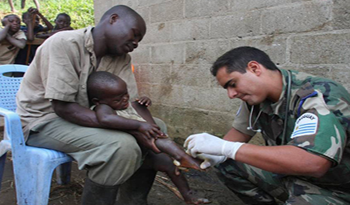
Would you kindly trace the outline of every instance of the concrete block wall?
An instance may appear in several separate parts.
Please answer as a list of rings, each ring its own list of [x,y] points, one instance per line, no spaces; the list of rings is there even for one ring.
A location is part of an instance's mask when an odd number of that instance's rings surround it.
[[[204,131],[223,136],[230,127],[239,104],[239,100],[229,100],[224,89],[220,88],[209,72],[211,65],[220,55],[234,47],[246,45],[257,47],[267,52],[275,63],[282,68],[295,69],[330,78],[342,83],[350,91],[350,0],[197,0],[95,0],[95,16],[97,21],[107,9],[114,5],[121,4],[127,5],[133,8],[143,16],[147,24],[147,34],[136,50],[131,54],[136,70],[136,77],[141,95],[149,96],[153,101],[151,108],[153,115],[162,119],[167,123],[170,135],[181,141],[190,134]]]

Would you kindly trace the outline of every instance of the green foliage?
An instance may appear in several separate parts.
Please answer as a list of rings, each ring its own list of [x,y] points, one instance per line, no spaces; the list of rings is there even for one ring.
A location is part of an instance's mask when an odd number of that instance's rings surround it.
[[[54,21],[58,13],[67,13],[71,18],[71,27],[77,29],[86,27],[90,25],[94,25],[94,9],[93,0],[38,0],[40,4],[40,11],[54,26]],[[13,0],[16,11],[14,13],[21,17],[22,13],[26,11],[30,7],[35,7],[34,1],[30,0],[26,0],[26,6],[22,11],[20,8],[20,0]],[[0,0],[0,19],[5,15],[12,13],[9,5],[7,0]]]

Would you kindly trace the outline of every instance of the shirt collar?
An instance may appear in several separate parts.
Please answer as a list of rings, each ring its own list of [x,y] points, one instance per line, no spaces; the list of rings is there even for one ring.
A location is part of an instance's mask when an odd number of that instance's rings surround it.
[[[279,71],[282,75],[282,82],[283,86],[281,94],[278,101],[274,103],[271,103],[273,102],[267,100],[261,103],[260,105],[260,109],[264,108],[263,111],[263,112],[271,114],[272,113],[278,115],[282,112],[284,112],[284,105],[286,96],[285,96],[287,84],[288,76],[288,71],[283,69],[278,69]]]
[[[94,43],[92,33],[92,29],[93,31],[94,27],[90,26],[85,29],[84,34],[85,47],[90,54],[90,61],[95,71],[96,69],[97,61],[96,56],[94,52]]]

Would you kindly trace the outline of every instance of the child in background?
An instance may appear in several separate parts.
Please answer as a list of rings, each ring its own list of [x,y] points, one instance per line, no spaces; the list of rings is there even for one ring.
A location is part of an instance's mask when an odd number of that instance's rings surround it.
[[[57,15],[55,21],[55,25],[51,32],[50,32],[46,34],[39,34],[35,37],[40,38],[44,38],[44,39],[48,38],[58,32],[68,30],[73,30],[72,26],[71,28],[70,26],[71,22],[71,19],[69,15],[65,13],[61,13]]]
[[[13,64],[15,60],[15,58],[20,49],[25,47],[26,43],[26,36],[24,32],[20,30],[20,19],[17,15],[13,14],[9,14],[11,15],[6,15],[1,21],[4,28],[0,28],[0,65],[7,64]]]
[[[161,132],[155,123],[145,104],[149,104],[150,100],[145,97],[139,101],[144,102],[142,105],[136,101],[130,104],[126,83],[120,78],[108,72],[99,71],[90,74],[87,83],[88,96],[98,119],[101,124],[108,123],[119,125],[121,131],[136,130],[144,133]],[[169,176],[172,181],[178,188],[186,203],[191,204],[199,204],[210,203],[207,199],[197,197],[194,192],[190,188],[185,177],[181,173],[173,163],[172,157],[180,165],[178,166],[190,168],[199,169],[201,161],[193,158],[186,154],[182,148],[168,138],[159,138],[154,141],[156,146],[162,153],[157,154],[150,150],[146,150],[141,146],[142,151],[148,154],[147,155],[142,166],[146,168],[164,172]],[[136,140],[141,140],[135,136]]]
[[[27,26],[21,26],[21,30],[25,32],[28,41],[30,42],[34,40],[36,34],[40,32],[46,32],[53,29],[53,25],[36,9],[31,7],[28,11],[22,14],[22,21]],[[20,50],[15,60],[15,64],[24,64],[22,65],[30,64],[34,56],[37,49],[40,45],[31,45],[30,47],[30,51],[29,56],[27,56],[29,47],[30,46],[26,45],[25,48]],[[45,27],[40,24],[40,19],[43,21],[46,26],[47,27]]]

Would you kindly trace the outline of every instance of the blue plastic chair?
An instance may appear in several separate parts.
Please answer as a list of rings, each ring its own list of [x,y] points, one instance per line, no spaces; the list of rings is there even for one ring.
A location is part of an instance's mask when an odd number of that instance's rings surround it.
[[[53,172],[57,166],[56,172],[58,177],[58,184],[64,184],[70,182],[70,170],[72,158],[61,152],[48,149],[32,147],[25,144],[20,117],[15,113],[16,105],[15,97],[21,81],[23,77],[10,77],[4,76],[4,73],[22,72],[25,73],[28,66],[22,65],[2,65],[0,68],[0,115],[4,116],[5,125],[4,130],[4,139],[0,143],[0,151],[3,150],[0,154],[0,181],[1,183],[6,157],[6,152],[10,150],[12,151],[13,164],[17,201],[18,205],[48,205],[51,182]]]

